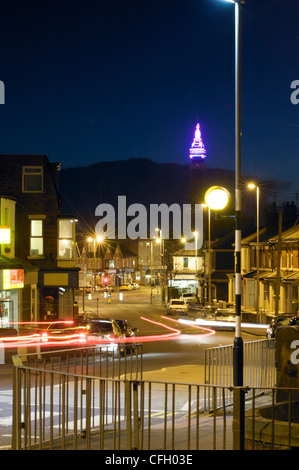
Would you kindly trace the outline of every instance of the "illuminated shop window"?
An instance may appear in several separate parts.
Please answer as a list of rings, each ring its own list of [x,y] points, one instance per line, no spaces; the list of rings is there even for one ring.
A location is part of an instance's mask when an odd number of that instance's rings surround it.
[[[68,260],[73,259],[74,235],[74,221],[69,219],[59,219],[58,242],[58,258],[61,259]]]
[[[31,224],[30,245],[30,256],[41,256],[44,254],[43,239],[43,221],[41,220],[31,220]]]

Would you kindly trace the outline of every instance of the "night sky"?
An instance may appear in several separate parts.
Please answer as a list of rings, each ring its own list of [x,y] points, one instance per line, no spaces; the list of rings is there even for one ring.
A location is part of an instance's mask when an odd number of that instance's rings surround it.
[[[0,51],[1,69],[0,79],[5,83],[5,105],[0,106],[0,153],[47,154],[51,162],[60,161],[63,168],[86,166],[100,161],[125,160],[129,158],[146,158],[157,162],[188,163],[188,151],[193,138],[196,123],[200,122],[203,140],[207,151],[207,165],[211,168],[234,169],[234,5],[222,0],[2,0],[1,5]],[[299,187],[299,106],[291,103],[291,83],[299,78],[299,0],[249,0],[242,8],[242,173],[244,177],[255,176],[262,184],[265,179],[281,180],[287,189],[277,196],[294,200]]]

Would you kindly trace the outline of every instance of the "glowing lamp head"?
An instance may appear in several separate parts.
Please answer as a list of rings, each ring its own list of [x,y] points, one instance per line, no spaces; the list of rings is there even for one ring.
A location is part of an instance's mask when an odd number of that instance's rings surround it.
[[[228,204],[230,195],[228,191],[224,188],[218,186],[214,186],[210,188],[209,188],[205,195],[205,202],[207,206],[211,209],[216,210],[220,210],[224,209],[227,205]]]
[[[48,334],[45,332],[43,332],[41,336],[41,341],[43,342],[47,342],[48,340]]]
[[[257,186],[253,183],[249,183],[251,184],[248,184],[248,188],[251,189],[255,189],[256,187]]]

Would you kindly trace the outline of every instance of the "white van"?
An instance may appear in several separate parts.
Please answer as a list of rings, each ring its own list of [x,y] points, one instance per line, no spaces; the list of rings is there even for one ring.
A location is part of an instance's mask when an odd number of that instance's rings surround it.
[[[186,293],[183,293],[180,298],[180,300],[182,300],[186,303],[197,303],[197,298],[195,294],[190,292]]]

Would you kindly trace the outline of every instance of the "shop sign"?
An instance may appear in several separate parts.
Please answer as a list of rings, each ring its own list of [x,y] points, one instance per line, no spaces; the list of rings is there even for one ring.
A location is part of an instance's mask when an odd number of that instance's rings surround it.
[[[10,226],[0,226],[0,244],[10,244],[11,237],[11,233]]]
[[[5,290],[12,289],[24,288],[24,270],[22,269],[5,269],[1,272],[3,272],[3,287],[1,287]]]

